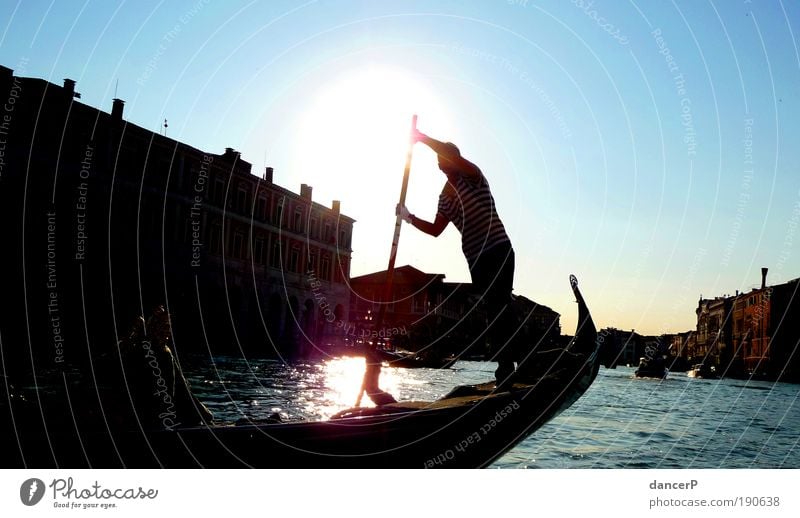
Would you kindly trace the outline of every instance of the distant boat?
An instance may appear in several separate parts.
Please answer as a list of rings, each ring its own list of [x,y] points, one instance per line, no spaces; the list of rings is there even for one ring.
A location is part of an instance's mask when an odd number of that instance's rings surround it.
[[[650,378],[665,379],[669,372],[668,368],[666,367],[666,363],[662,357],[657,356],[652,358],[648,358],[644,357],[640,358],[640,363],[634,374],[637,378]]]
[[[449,368],[459,359],[454,356],[447,356],[445,357],[434,354],[423,354],[410,352],[390,351],[382,351],[378,351],[383,361],[391,367],[416,368],[423,368],[444,369]]]
[[[719,377],[716,372],[716,367],[711,365],[701,364],[695,364],[687,373],[687,377],[695,378],[710,379],[718,379]]]
[[[569,278],[578,304],[578,326],[574,337],[568,345],[530,355],[506,386],[497,387],[495,382],[457,387],[441,399],[434,401],[406,401],[370,408],[355,408],[341,412],[328,421],[302,422],[265,422],[240,425],[211,425],[151,431],[141,429],[112,434],[101,428],[87,430],[52,429],[48,432],[18,434],[14,443],[23,452],[26,468],[135,467],[206,468],[345,468],[362,467],[381,468],[486,467],[570,406],[585,393],[596,377],[600,363],[596,327],[580,292],[575,277]]]

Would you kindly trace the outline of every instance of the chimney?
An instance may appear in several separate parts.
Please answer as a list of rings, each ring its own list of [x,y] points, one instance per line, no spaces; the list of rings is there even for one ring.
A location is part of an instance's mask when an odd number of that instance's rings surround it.
[[[124,101],[120,99],[115,98],[113,100],[111,116],[113,121],[121,121],[123,113],[124,107]]]
[[[13,76],[13,69],[11,69],[2,65],[0,65],[0,81],[11,81]]]
[[[264,179],[266,182],[273,183],[273,175],[274,171],[273,167],[265,167]]]
[[[312,198],[312,187],[309,185],[305,184],[301,184],[300,192],[301,198],[302,198],[307,201],[311,202]]]
[[[63,81],[63,88],[66,94],[71,98],[75,96],[75,87],[76,83],[73,79],[65,78]]]
[[[768,269],[767,267],[763,267],[761,268],[762,280],[761,289],[765,289],[766,287],[766,280]]]
[[[332,203],[332,211],[335,212],[333,213],[338,215],[340,212],[340,200],[333,200]]]
[[[236,160],[240,158],[241,153],[233,148],[229,147],[226,147],[225,150],[223,157],[229,160]]]

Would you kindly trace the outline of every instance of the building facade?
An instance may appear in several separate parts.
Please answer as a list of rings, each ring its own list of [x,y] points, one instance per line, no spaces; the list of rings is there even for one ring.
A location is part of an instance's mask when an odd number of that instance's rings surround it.
[[[767,268],[762,268],[762,278],[760,287],[733,296],[699,300],[697,311],[697,328],[686,349],[688,359],[694,363],[705,363],[716,366],[720,375],[737,378],[753,378],[799,382],[800,378],[800,304],[797,279],[779,285],[767,286]]]
[[[313,353],[318,342],[337,332],[327,314],[348,319],[351,243],[354,220],[342,214],[337,200],[329,208],[312,200],[312,187],[303,184],[298,194],[273,183],[272,167],[254,176],[251,165],[230,147],[222,153],[207,152],[125,121],[123,100],[114,99],[110,114],[77,101],[76,82],[67,79],[61,86],[36,78],[17,77],[7,67],[0,67],[0,90],[14,93],[14,104],[2,122],[2,169],[0,177],[4,236],[10,251],[1,260],[8,279],[4,293],[11,309],[3,315],[3,334],[14,342],[31,345],[46,364],[85,359],[115,345],[137,315],[148,314],[156,305],[166,305],[172,317],[176,350],[186,352],[293,356]]]
[[[731,314],[733,298],[729,297],[717,297],[713,299],[700,299],[696,310],[697,324],[696,331],[689,354],[689,361],[694,364],[706,363],[719,367],[723,363],[728,363],[733,355],[732,347],[733,343],[732,324]]]
[[[761,287],[738,295],[733,302],[734,355],[731,362],[732,369],[742,376],[770,379],[779,379],[789,381],[800,381],[800,305],[797,279],[778,285],[766,286],[766,270]]]
[[[387,272],[383,271],[352,278],[351,314],[355,323],[353,327],[357,329],[370,329],[375,317],[384,303],[388,304],[381,328],[398,345],[415,351],[432,349],[441,354],[455,354],[462,358],[486,359],[488,353],[486,341],[486,315],[481,305],[475,303],[470,283],[447,283],[443,274],[429,274],[408,265],[396,268],[393,278],[392,300],[384,302]],[[561,331],[559,314],[551,309],[518,295],[511,310],[515,312],[519,326],[513,332],[521,347],[533,347],[538,340],[532,338],[535,330],[559,337]]]

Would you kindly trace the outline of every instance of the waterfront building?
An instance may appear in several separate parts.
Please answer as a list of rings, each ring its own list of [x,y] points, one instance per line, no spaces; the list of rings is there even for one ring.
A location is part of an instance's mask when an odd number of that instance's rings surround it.
[[[731,322],[732,298],[725,296],[709,299],[700,299],[696,310],[697,324],[694,342],[689,361],[694,364],[704,363],[709,365],[718,366],[722,363],[728,363],[732,355],[732,326]]]
[[[752,378],[800,382],[800,302],[798,298],[798,278],[775,286],[767,286],[767,268],[762,268],[761,286],[746,292],[710,299],[699,299],[697,311],[697,325],[694,343],[690,342],[686,349],[688,357],[692,363],[707,363],[717,366],[717,372],[729,377]]]
[[[681,359],[684,364],[690,366],[693,356],[693,352],[695,348],[695,331],[693,330],[677,333],[672,335],[671,346],[671,350],[674,356]]]
[[[477,304],[469,283],[445,283],[445,275],[425,273],[409,265],[396,268],[393,278],[392,301],[383,301],[387,274],[385,270],[352,278],[351,314],[356,327],[370,327],[382,304],[389,303],[381,328],[388,332],[400,330],[393,339],[395,344],[413,350],[417,350],[430,347],[442,353],[484,359],[487,353],[485,339],[486,317],[481,305]],[[561,334],[560,315],[549,307],[541,305],[521,295],[516,295],[512,309],[518,317],[520,328],[515,334],[519,337],[527,337],[535,329],[543,329],[557,336]]]
[[[5,306],[3,317],[4,343],[31,344],[35,356],[52,365],[66,360],[83,361],[114,346],[136,317],[163,303],[172,316],[176,349],[180,352],[246,354],[291,356],[312,353],[318,342],[337,332],[335,321],[348,319],[351,242],[354,219],[342,214],[339,200],[326,207],[312,199],[312,186],[302,184],[299,194],[274,183],[272,167],[255,176],[250,163],[231,147],[220,153],[205,151],[124,120],[124,101],[114,98],[110,114],[78,101],[75,81],[66,79],[61,86],[41,79],[15,76],[11,69],[0,66],[0,90],[14,93],[14,105],[2,127],[2,226],[8,253],[2,254]]]
[[[778,285],[766,286],[767,269],[762,267],[762,282],[760,288],[754,288],[750,292],[738,294],[733,301],[734,354],[731,360],[732,370],[740,375],[768,379],[780,379],[788,381],[800,381],[800,310],[798,286],[800,278]]]
[[[633,330],[625,330],[609,327],[601,330],[599,334],[603,339],[603,349],[604,363],[607,367],[614,368],[618,365],[631,366],[637,366],[640,358],[644,355],[645,351],[644,337]]]

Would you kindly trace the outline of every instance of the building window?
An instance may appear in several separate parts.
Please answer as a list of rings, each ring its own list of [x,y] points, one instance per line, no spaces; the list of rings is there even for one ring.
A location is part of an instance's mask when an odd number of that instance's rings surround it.
[[[240,233],[235,233],[233,239],[233,249],[232,253],[233,257],[238,258],[244,258],[243,250],[244,236]]]
[[[175,184],[176,190],[180,192],[184,190],[185,184],[185,175],[186,171],[185,164],[185,160],[182,155],[177,158],[178,161],[174,164],[173,170],[174,172],[177,167],[177,171],[174,177]],[[193,176],[193,170],[189,168],[189,174]]]
[[[289,263],[289,271],[294,272],[298,272],[299,259],[300,255],[300,251],[297,247],[293,247],[290,254]]]
[[[277,199],[275,196],[270,195],[267,200],[267,214],[266,216],[269,223],[274,224],[275,218],[275,207]]]
[[[248,198],[249,198],[247,186],[243,184],[240,184],[237,190],[236,206],[236,210],[242,213],[247,213],[249,208]]]
[[[224,180],[220,178],[215,178],[210,190],[210,196],[212,203],[218,205],[222,205],[224,200],[225,184]]]
[[[270,263],[272,267],[279,268],[281,267],[281,253],[282,249],[280,240],[274,238],[272,249],[271,263]]]
[[[330,280],[330,259],[327,255],[322,258],[322,264],[321,268],[320,277],[324,280]]]
[[[303,233],[302,210],[300,207],[296,207],[294,214],[294,225],[293,227],[295,231],[299,233]]]
[[[262,238],[257,238],[255,242],[255,246],[254,253],[255,261],[260,265],[266,265],[266,251],[265,240]]]
[[[312,272],[316,272],[317,266],[317,251],[312,249],[309,254],[309,258],[307,267],[308,271]]]
[[[331,240],[331,222],[326,220],[324,226],[323,241],[326,242],[330,242]]]
[[[273,223],[274,224],[279,227],[282,227],[283,211],[285,203],[285,197],[277,198],[277,202],[275,204]]]
[[[210,232],[210,236],[209,243],[211,252],[218,255],[221,254],[221,230],[219,226],[215,225]]]
[[[316,217],[312,217],[310,221],[310,225],[309,232],[310,236],[313,240],[317,238],[317,234],[318,220]]]
[[[267,203],[266,196],[260,195],[258,198],[256,206],[256,211],[254,215],[254,219],[258,219],[260,221],[264,221],[266,218],[266,211]]]

